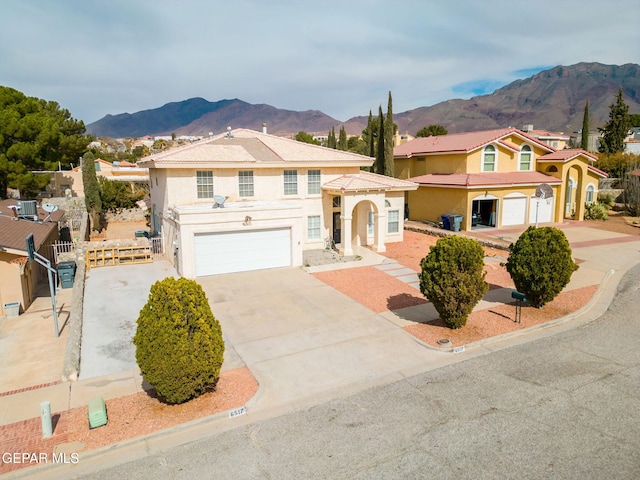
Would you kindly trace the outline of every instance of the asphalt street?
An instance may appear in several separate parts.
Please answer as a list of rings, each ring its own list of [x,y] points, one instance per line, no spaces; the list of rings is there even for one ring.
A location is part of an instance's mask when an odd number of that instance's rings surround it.
[[[125,478],[152,479],[164,478],[285,479],[319,478],[342,479],[398,478],[515,479],[529,478],[596,479],[605,478],[640,479],[640,318],[637,313],[640,283],[640,264],[629,271],[618,286],[618,294],[605,314],[592,323],[552,336],[535,340],[332,401],[272,419],[250,423],[158,454],[110,468],[83,478],[102,479]]]

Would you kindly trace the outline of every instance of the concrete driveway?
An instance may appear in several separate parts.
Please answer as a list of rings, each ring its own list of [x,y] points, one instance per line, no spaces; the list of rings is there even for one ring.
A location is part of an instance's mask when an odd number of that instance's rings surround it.
[[[261,385],[258,403],[272,406],[294,404],[298,400],[326,395],[354,384],[374,381],[438,359],[446,354],[425,348],[398,327],[298,268],[286,268],[198,278],[231,346],[225,354],[225,361],[242,362],[247,365]]]

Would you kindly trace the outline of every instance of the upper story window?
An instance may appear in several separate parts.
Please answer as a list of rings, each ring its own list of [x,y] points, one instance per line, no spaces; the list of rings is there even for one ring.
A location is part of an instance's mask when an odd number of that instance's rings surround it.
[[[528,145],[523,145],[520,152],[519,167],[519,171],[530,171],[532,162],[532,148]]]
[[[297,186],[297,170],[284,170],[284,195],[297,195],[298,191]]]
[[[595,193],[595,188],[593,184],[589,184],[586,189],[586,204],[590,204],[594,203]]]
[[[493,145],[488,145],[483,149],[482,166],[482,172],[492,172],[496,171],[497,158],[497,154],[496,149]]]
[[[308,180],[308,195],[321,194],[321,174],[320,170],[308,170],[307,176]]]
[[[254,197],[254,188],[253,171],[239,171],[238,177],[239,185],[239,197]]]
[[[197,185],[197,198],[201,199],[208,198],[213,198],[214,194],[213,185],[213,171],[196,171]]]

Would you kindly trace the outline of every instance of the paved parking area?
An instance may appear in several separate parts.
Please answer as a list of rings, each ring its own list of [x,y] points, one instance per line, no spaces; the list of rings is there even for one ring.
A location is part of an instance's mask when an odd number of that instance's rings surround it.
[[[86,274],[81,353],[80,379],[84,379],[121,372],[137,367],[135,359],[135,348],[132,342],[136,329],[136,323],[140,311],[145,304],[152,284],[169,276],[177,277],[175,270],[169,262],[165,260],[146,264],[94,268]]]

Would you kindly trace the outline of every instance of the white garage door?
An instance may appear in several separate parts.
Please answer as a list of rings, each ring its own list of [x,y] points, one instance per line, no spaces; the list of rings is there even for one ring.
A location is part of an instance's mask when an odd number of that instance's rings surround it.
[[[540,200],[538,205],[538,197],[532,197],[530,203],[530,208],[529,223],[534,224],[536,223],[536,209],[538,209],[537,213],[538,217],[538,223],[546,223],[553,222],[554,198]]]
[[[196,276],[205,276],[210,275],[291,266],[291,232],[289,228],[281,229],[261,230],[204,234],[195,234],[194,241],[195,259],[196,263],[195,270]]]
[[[526,197],[516,197],[514,198],[507,198],[503,199],[502,218],[502,226],[519,225],[525,224],[527,199]]]

